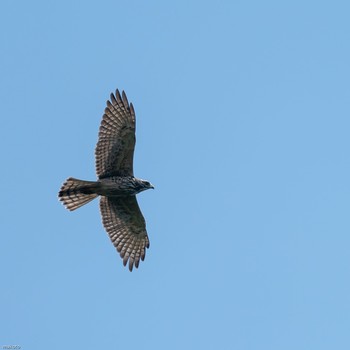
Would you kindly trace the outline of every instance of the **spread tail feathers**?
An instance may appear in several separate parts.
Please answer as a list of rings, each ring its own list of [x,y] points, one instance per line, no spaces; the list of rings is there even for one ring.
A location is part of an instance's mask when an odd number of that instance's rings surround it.
[[[85,181],[73,178],[68,178],[64,183],[61,188],[58,195],[60,201],[62,201],[65,206],[68,210],[72,211],[86,204],[96,198],[98,195],[96,191],[99,185],[98,183],[91,181]]]

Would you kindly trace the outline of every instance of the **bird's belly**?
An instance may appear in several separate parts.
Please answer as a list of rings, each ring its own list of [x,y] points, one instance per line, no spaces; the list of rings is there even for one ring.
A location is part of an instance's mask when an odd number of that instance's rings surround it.
[[[136,193],[135,189],[125,185],[125,183],[123,182],[109,180],[107,181],[100,181],[100,185],[98,190],[98,194],[104,196],[111,197],[115,197],[126,196],[135,195]]]

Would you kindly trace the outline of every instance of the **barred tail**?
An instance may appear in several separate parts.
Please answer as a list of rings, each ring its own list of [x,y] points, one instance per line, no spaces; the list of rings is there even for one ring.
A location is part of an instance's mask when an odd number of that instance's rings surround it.
[[[98,183],[91,181],[85,181],[73,178],[68,178],[64,183],[61,188],[58,195],[60,201],[62,201],[64,205],[68,210],[72,211],[86,204],[96,198],[98,195],[96,191],[99,185]]]

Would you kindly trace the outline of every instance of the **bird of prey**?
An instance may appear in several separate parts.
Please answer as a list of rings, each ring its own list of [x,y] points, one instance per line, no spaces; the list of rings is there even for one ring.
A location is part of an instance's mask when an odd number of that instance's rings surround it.
[[[138,268],[140,260],[144,260],[146,251],[149,246],[149,241],[145,221],[137,202],[136,194],[140,192],[154,187],[150,182],[134,177],[133,168],[133,158],[135,143],[135,113],[133,105],[128,102],[125,92],[120,93],[117,89],[115,94],[112,93],[105,109],[99,131],[98,140],[95,151],[97,181],[85,181],[70,177],[65,181],[60,190],[58,196],[68,210],[73,211],[100,196],[100,210],[103,224],[113,244],[123,260],[124,267],[128,263],[130,272],[134,267]]]

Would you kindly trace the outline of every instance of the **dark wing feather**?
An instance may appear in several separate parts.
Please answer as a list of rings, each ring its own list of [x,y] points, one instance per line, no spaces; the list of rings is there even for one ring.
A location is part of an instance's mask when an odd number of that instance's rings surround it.
[[[98,178],[103,178],[113,176],[133,176],[133,157],[135,145],[135,112],[131,103],[130,106],[125,93],[123,90],[122,97],[117,89],[116,93],[111,95],[110,101],[107,101],[107,106],[99,130],[99,136],[95,151],[96,161],[96,170]]]
[[[100,207],[103,224],[113,244],[116,248],[123,260],[124,267],[129,260],[129,270],[132,271],[133,266],[138,267],[140,260],[144,260],[146,251],[146,248],[149,248],[149,240],[146,230],[146,226],[144,218],[137,203],[136,196],[120,197],[106,197],[102,196],[100,200]]]

